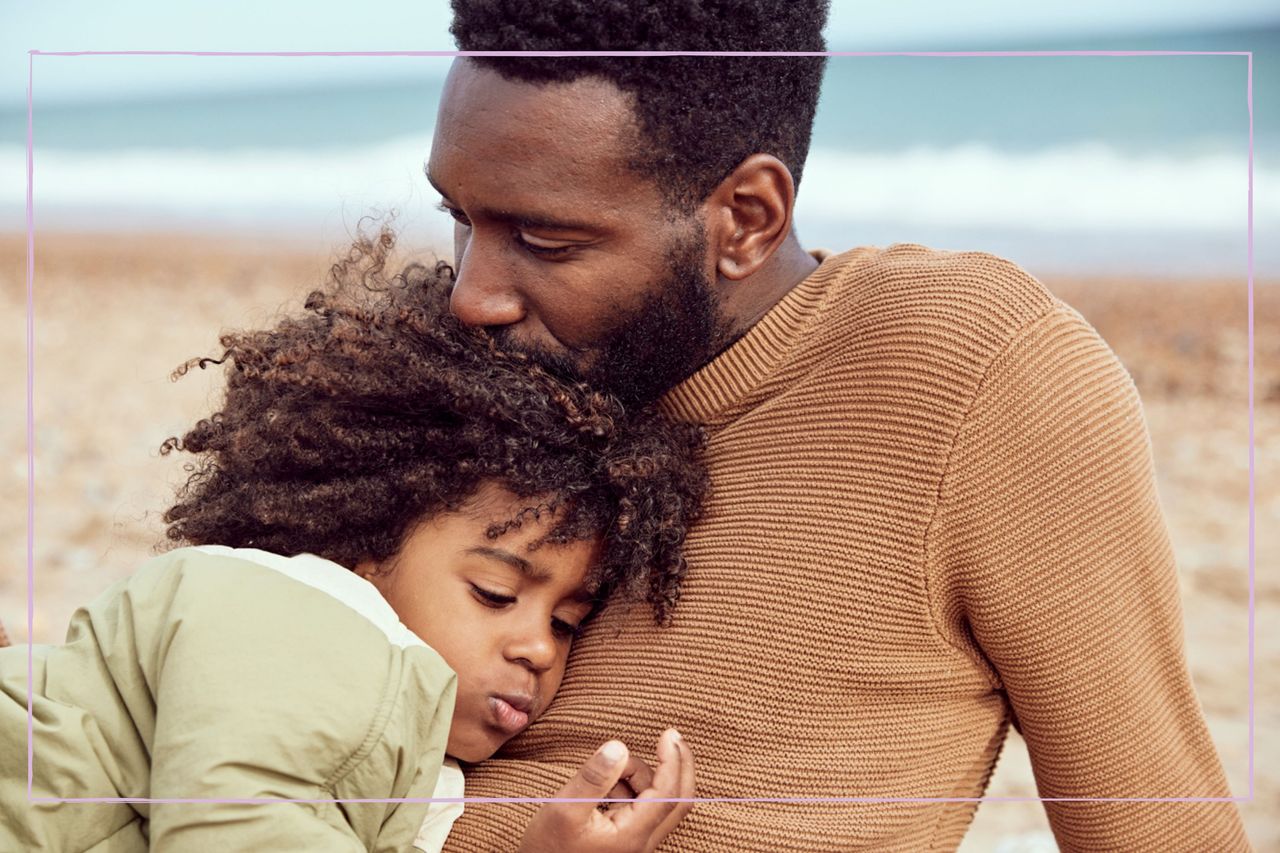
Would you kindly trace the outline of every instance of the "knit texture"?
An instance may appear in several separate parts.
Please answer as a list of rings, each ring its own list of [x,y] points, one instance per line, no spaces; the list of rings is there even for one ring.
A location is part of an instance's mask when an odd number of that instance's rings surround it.
[[[1026,736],[1043,797],[1230,797],[1186,670],[1174,565],[1154,485],[1149,445],[1137,394],[1127,373],[1089,325],[1018,268],[993,256],[902,245],[829,257],[730,349],[667,395],[662,404],[673,415],[707,424],[713,497],[687,544],[690,570],[672,627],[659,629],[644,608],[610,608],[577,640],[563,688],[545,717],[467,777],[467,796],[551,796],[603,740],[621,738],[649,760],[659,731],[674,724],[695,750],[699,797],[957,798],[983,795],[1011,722]],[[699,803],[661,849],[688,851],[953,851],[972,819],[977,803]],[[1248,850],[1235,806],[1230,803],[1046,803],[1063,851]],[[455,826],[447,851],[512,850],[535,806],[472,803]]]

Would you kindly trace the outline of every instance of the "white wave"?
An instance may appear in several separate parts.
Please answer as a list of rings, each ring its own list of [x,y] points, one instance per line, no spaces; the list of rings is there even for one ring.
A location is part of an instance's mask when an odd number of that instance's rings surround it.
[[[1128,155],[1094,144],[1014,154],[979,145],[941,149],[919,148],[890,153],[859,153],[817,148],[810,155],[796,215],[803,222],[855,222],[1039,231],[1243,232],[1246,221],[1247,166],[1244,156],[1213,154],[1191,157]],[[170,215],[185,220],[311,228],[318,220],[352,222],[368,211],[395,207],[447,233],[447,223],[428,209],[437,198],[420,172],[431,142],[426,135],[391,140],[379,146],[338,149],[274,150],[234,149],[223,151],[174,149],[95,151],[42,150],[37,143],[35,154],[35,206],[38,222],[48,224],[110,210],[113,227],[128,227],[132,220],[151,224]],[[21,221],[26,173],[25,151],[17,146],[0,147],[0,210],[10,227]],[[1262,191],[1280,185],[1276,171],[1255,171],[1257,222],[1280,225],[1280,196]]]
[[[340,219],[348,225],[367,213],[393,208],[414,218],[436,217],[426,211],[438,198],[423,177],[422,169],[429,149],[430,136],[393,139],[382,145],[357,148],[188,150],[184,149],[130,149],[107,151],[42,150],[37,143],[34,154],[34,208],[38,223],[74,222],[82,224],[96,213],[109,212],[108,229],[153,224],[173,216],[185,221],[230,225],[268,226],[284,230],[308,230],[321,223]],[[25,210],[26,160],[25,148],[0,147],[0,185],[6,190],[2,203],[10,220],[15,208]]]
[[[853,153],[821,148],[811,151],[797,205],[797,218],[854,222],[890,222],[922,225],[1048,231],[1244,231],[1247,221],[1248,168],[1245,155],[1209,154],[1182,158],[1164,154],[1126,155],[1098,143],[1012,154],[977,144],[944,149],[918,148],[892,153]],[[1280,196],[1259,192],[1259,187],[1280,188],[1277,172],[1255,169],[1255,214],[1258,220],[1280,225]]]

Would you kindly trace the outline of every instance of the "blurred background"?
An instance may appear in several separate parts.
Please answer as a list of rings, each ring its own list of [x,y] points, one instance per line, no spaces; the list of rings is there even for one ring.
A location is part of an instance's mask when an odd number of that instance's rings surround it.
[[[811,180],[799,195],[797,223],[815,246],[916,240],[939,246],[985,246],[1036,270],[1187,275],[1237,273],[1244,270],[1248,117],[1245,107],[1247,58],[1238,56],[1141,57],[833,58],[813,138]],[[441,239],[448,227],[420,173],[448,57],[37,56],[32,64],[37,214],[41,230],[230,230],[332,241],[369,209],[401,211],[402,227],[420,242]],[[942,6],[918,0],[879,10],[836,0],[828,31],[832,50],[1255,50],[1256,209],[1260,229],[1280,229],[1280,195],[1265,191],[1277,183],[1280,114],[1266,107],[1280,82],[1280,15],[1256,0],[1229,0],[1209,10],[1193,3],[1074,4],[1070,13],[1017,8],[1011,1],[968,4],[964,22],[948,21]],[[315,6],[234,2],[199,12],[134,3],[113,4],[110,21],[92,3],[22,4],[7,14],[0,110],[0,225],[21,229],[25,175],[27,49],[452,50],[446,3],[394,0],[365,21],[320,14]],[[1259,263],[1280,263],[1275,240],[1259,240]]]
[[[448,57],[28,56],[38,50],[339,51],[451,50],[447,2],[384,0],[372,12],[295,0],[266,4],[237,0],[195,9],[176,4],[67,0],[56,4],[6,3],[0,54],[0,274],[3,417],[0,428],[0,617],[16,640],[57,641],[73,609],[144,560],[163,536],[159,518],[182,475],[182,460],[157,456],[158,444],[216,406],[219,376],[201,373],[171,384],[168,372],[188,357],[216,353],[219,329],[267,322],[319,283],[363,216],[395,213],[404,253],[449,256],[451,225],[422,174]],[[832,57],[796,215],[804,244],[833,250],[906,241],[1000,253],[1032,272],[1097,326],[1132,372],[1146,403],[1162,498],[1182,572],[1189,664],[1234,792],[1249,794],[1247,288],[1247,59],[1241,56],[1095,57]],[[1272,3],[1244,0],[1113,3],[1085,0],[1057,9],[998,0],[965,4],[963,21],[936,0],[867,5],[835,0],[827,35],[832,51],[1151,50],[1253,51],[1257,373],[1257,724],[1255,802],[1241,806],[1257,849],[1280,849],[1280,778],[1263,757],[1280,754],[1280,646],[1265,628],[1280,613],[1279,542],[1267,529],[1279,525],[1280,315],[1273,283],[1280,275],[1280,15]],[[35,261],[33,408],[35,431],[35,622],[27,631],[25,222],[27,82],[33,86]],[[983,805],[963,850],[1020,853],[1055,850],[1038,803]],[[1036,796],[1025,748],[1015,737],[1006,749],[989,795]]]

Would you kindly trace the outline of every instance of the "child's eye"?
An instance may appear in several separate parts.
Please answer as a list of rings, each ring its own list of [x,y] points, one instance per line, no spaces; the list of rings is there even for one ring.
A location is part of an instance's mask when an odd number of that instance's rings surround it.
[[[552,618],[552,624],[553,632],[558,637],[571,640],[577,637],[581,632],[581,626],[571,624],[560,619]]]
[[[499,593],[481,587],[471,583],[471,588],[474,595],[483,603],[487,606],[496,608],[508,606],[516,601],[516,597]]]

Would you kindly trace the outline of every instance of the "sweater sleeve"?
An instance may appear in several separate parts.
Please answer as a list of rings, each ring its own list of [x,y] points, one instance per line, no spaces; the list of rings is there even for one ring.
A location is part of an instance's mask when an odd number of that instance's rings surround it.
[[[1040,795],[1045,798],[1207,798],[1231,797],[1187,671],[1174,561],[1156,491],[1149,442],[1136,389],[1115,356],[1078,314],[1061,305],[1022,331],[990,365],[955,441],[929,542],[930,580],[936,617],[945,638],[974,657],[1005,693],[1028,745]],[[1136,850],[1248,850],[1235,803],[1045,802],[1050,822],[1063,851]]]

